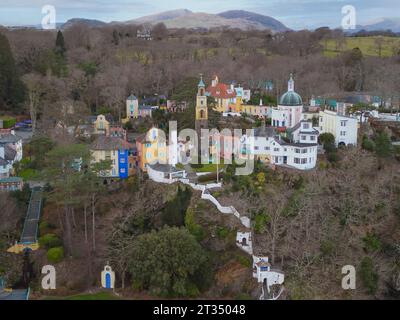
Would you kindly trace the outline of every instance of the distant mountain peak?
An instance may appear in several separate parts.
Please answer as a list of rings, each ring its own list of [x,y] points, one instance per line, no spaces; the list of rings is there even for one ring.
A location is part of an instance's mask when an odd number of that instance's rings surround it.
[[[76,18],[72,18],[63,23],[61,27],[62,29],[66,29],[72,26],[80,24],[83,25],[91,27],[99,27],[107,25],[107,23],[99,20],[94,19]]]

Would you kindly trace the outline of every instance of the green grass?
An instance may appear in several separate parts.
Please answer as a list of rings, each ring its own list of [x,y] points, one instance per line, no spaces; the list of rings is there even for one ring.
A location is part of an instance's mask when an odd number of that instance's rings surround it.
[[[376,43],[375,42],[378,36],[374,36],[370,37],[346,37],[344,46],[337,50],[336,47],[336,40],[331,39],[326,42],[322,40],[321,44],[324,48],[324,55],[328,57],[334,57],[340,53],[347,50],[351,50],[355,48],[359,48],[365,56],[379,56]],[[384,57],[389,57],[393,56],[395,52],[400,50],[400,37],[381,37],[383,42],[381,56]],[[392,49],[397,48],[395,51]]]
[[[36,178],[38,174],[36,170],[29,168],[25,169],[20,171],[18,176],[20,176],[25,181],[32,180]]]
[[[80,294],[71,296],[63,297],[46,297],[45,301],[46,300],[120,300],[122,299],[109,292],[97,292],[99,293],[89,294]]]
[[[217,170],[217,164],[213,164],[212,163],[208,164],[202,164],[201,167],[193,166],[192,167],[195,172],[203,173],[208,172],[216,172]],[[225,165],[221,164],[219,164],[218,167],[219,170],[224,169]]]

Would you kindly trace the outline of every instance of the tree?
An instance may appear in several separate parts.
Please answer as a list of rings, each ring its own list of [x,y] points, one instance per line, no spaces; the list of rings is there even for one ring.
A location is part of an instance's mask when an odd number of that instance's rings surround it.
[[[38,75],[31,73],[32,74],[27,74],[23,76],[23,80],[27,89],[27,94],[28,98],[27,103],[28,108],[32,123],[32,132],[34,135],[37,125],[37,120],[39,111],[40,113],[41,99],[45,92],[45,88],[43,84],[42,77]]]
[[[164,23],[159,23],[155,25],[152,30],[152,35],[154,39],[161,40],[165,39],[168,35],[168,30],[165,25]]]
[[[130,272],[132,276],[134,286],[138,288],[149,289],[152,293],[163,296],[185,296],[197,293],[203,279],[199,278],[200,282],[195,280],[207,267],[207,258],[206,254],[194,237],[185,228],[167,227],[157,232],[155,231],[138,236],[135,241],[131,252],[126,253],[130,255]]]
[[[385,132],[381,132],[376,136],[375,141],[375,150],[378,157],[383,158],[387,158],[391,156],[392,154],[393,148],[389,137]]]
[[[57,33],[56,41],[55,52],[55,53],[61,55],[63,58],[66,51],[64,40],[64,37],[60,29]]]
[[[185,214],[191,198],[191,191],[188,187],[183,191],[179,185],[177,194],[174,199],[167,202],[166,206],[161,215],[161,219],[163,223],[169,226],[183,226],[184,224]]]
[[[64,216],[64,242],[67,246],[67,253],[71,255],[72,251],[72,232],[71,215],[73,207],[80,203],[79,190],[79,186],[83,183],[84,172],[83,168],[87,167],[90,159],[88,147],[81,144],[69,144],[57,146],[46,154],[45,166],[40,177],[51,184],[52,188],[48,194],[50,200],[54,201],[55,203],[63,208]],[[73,165],[78,159],[82,161],[80,171]]]
[[[6,36],[0,33],[0,108],[4,108],[7,106],[17,107],[19,103],[23,102],[24,98],[24,87],[19,77],[16,66],[13,54],[12,53],[9,42]]]

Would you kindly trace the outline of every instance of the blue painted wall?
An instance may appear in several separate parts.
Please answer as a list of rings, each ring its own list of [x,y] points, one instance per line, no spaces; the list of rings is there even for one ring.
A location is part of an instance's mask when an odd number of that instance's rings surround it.
[[[129,166],[128,161],[128,150],[118,150],[118,158],[119,170],[118,174],[119,178],[124,179],[128,178],[128,170]]]

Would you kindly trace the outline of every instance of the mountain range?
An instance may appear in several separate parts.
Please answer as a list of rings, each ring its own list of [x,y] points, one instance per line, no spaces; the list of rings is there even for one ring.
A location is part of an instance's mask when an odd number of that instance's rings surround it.
[[[280,32],[290,30],[281,22],[271,17],[251,12],[240,10],[235,10],[223,12],[219,14],[211,14],[207,13],[193,12],[187,9],[179,9],[177,10],[167,11],[126,21],[114,21],[109,24],[133,24],[137,25],[144,24],[149,24],[153,25],[159,23],[164,23],[169,28],[200,28],[209,29],[215,27],[237,28],[245,30],[253,29],[262,30],[268,29],[275,32]],[[70,19],[61,27],[64,29],[78,23],[87,25],[93,27],[105,25],[106,23],[98,20],[80,19]]]
[[[264,30],[268,29],[274,32],[282,32],[290,30],[287,26],[272,17],[252,12],[241,10],[233,10],[224,12],[217,14],[212,14],[200,12],[193,12],[187,9],[179,9],[159,13],[138,18],[126,21],[114,21],[109,23],[93,19],[75,18],[71,19],[64,23],[57,23],[57,28],[66,29],[77,24],[82,24],[91,27],[99,27],[109,25],[114,25],[123,24],[127,25],[132,24],[136,25],[145,24],[153,25],[159,23],[163,23],[169,28],[191,28],[198,29],[198,28],[207,29],[217,27],[238,28],[244,30],[254,29],[259,30]],[[390,30],[397,33],[400,33],[400,18],[382,18],[363,25],[359,25],[353,30],[347,32],[354,33],[361,30],[372,31],[383,31]],[[41,28],[41,26],[25,26],[28,27]]]
[[[383,18],[376,20],[364,25],[358,25],[355,30],[351,30],[352,33],[357,32],[362,30],[369,31],[382,31],[391,30],[391,31],[396,33],[400,32],[400,18]]]

